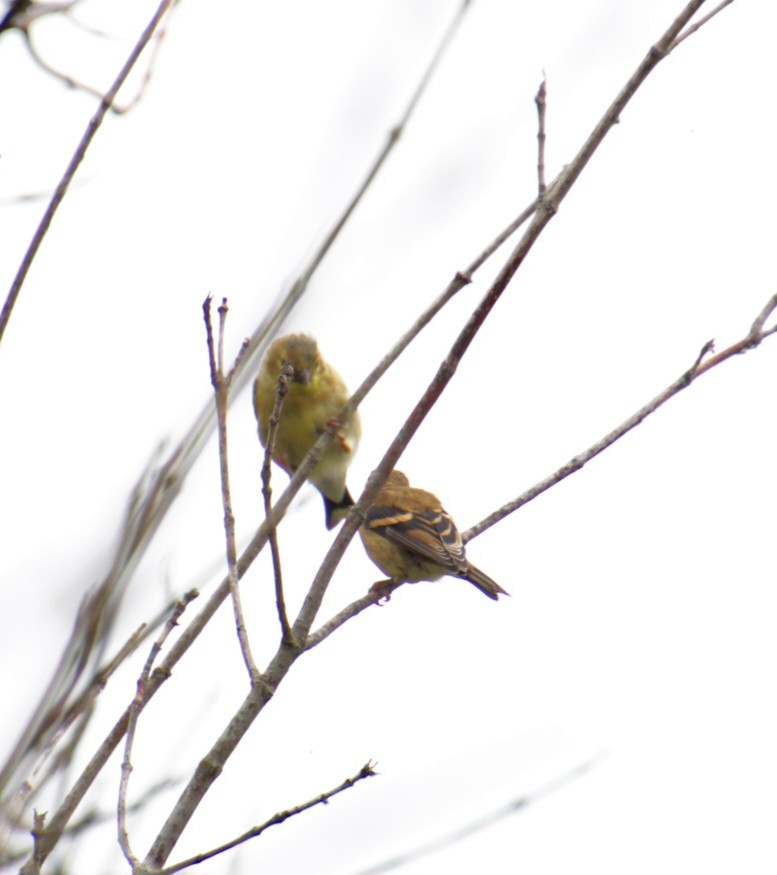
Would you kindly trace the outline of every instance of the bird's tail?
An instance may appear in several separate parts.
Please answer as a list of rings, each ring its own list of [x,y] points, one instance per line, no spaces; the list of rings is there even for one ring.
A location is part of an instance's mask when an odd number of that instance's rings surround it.
[[[331,529],[338,525],[346,516],[351,506],[355,503],[347,488],[341,500],[337,503],[322,493],[325,507],[325,521],[327,529]]]
[[[469,565],[467,572],[463,577],[475,586],[488,597],[497,601],[500,594],[509,596],[510,594],[484,573],[474,566]]]

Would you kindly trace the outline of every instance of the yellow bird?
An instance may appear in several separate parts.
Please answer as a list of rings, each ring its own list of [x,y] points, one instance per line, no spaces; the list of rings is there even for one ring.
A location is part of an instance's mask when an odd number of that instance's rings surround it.
[[[463,543],[455,524],[436,496],[429,492],[410,486],[407,476],[395,469],[389,475],[373,504],[366,512],[366,519],[359,532],[368,556],[390,578],[373,585],[372,589],[388,593],[404,582],[433,581],[447,575],[463,578],[471,583],[491,599],[497,600],[500,594],[509,595],[503,588],[467,560]]]
[[[346,473],[356,451],[360,436],[360,421],[357,411],[343,424],[336,419],[350,396],[342,379],[320,354],[316,340],[308,334],[290,334],[276,339],[268,348],[255,381],[253,400],[261,444],[266,447],[270,418],[275,405],[278,379],[285,364],[292,365],[293,374],[283,406],[272,453],[273,460],[291,477],[323,432],[333,430],[333,438],[308,477],[324,498],[327,529],[331,529],[343,520],[354,501],[346,486]]]

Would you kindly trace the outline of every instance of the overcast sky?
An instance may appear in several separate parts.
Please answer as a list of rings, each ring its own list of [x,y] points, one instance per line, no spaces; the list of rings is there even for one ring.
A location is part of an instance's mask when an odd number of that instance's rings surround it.
[[[339,783],[372,758],[381,774],[206,867],[208,872],[347,875],[441,837],[548,784],[596,756],[595,767],[523,811],[400,870],[407,873],[534,872],[773,871],[777,734],[774,539],[777,337],[712,371],[590,465],[469,544],[469,557],[513,595],[495,604],[457,579],[401,588],[387,606],[370,609],[297,664],[199,809],[170,862],[213,845]],[[206,294],[229,297],[229,355],[300,272],[383,144],[459,5],[451,0],[205,4],[183,0],[173,17],[148,90],[137,108],[104,124],[33,265],[0,348],[0,480],[3,682],[2,750],[8,748],[49,677],[81,597],[106,571],[130,490],[160,442],[178,440],[208,400],[210,389],[201,305]],[[774,4],[737,0],[661,64],[634,98],[513,281],[399,465],[416,485],[433,490],[464,530],[601,438],[690,367],[706,340],[721,348],[744,336],[775,287],[777,144]],[[476,0],[395,152],[283,329],[309,331],[353,389],[428,304],[536,194],[536,87],[548,76],[547,175],[566,164],[648,50],[682,8],[680,0],[546,0],[542,5]],[[0,278],[7,289],[38,220],[50,194],[96,106],[95,98],[66,88],[34,65],[17,33],[0,39]],[[131,797],[170,773],[184,782],[244,698],[248,686],[227,605],[140,720]],[[132,581],[114,646],[169,598],[197,584],[207,596],[223,576],[223,535],[215,441],[210,441]],[[357,494],[505,258],[499,253],[418,339],[362,405],[363,440],[348,479]],[[156,4],[85,1],[74,16],[106,37],[54,19],[34,25],[35,44],[50,63],[100,88],[107,87]],[[331,540],[317,494],[305,486],[279,535],[290,609],[296,609]],[[248,392],[231,409],[230,446],[237,535],[244,544],[261,520],[260,451]],[[272,655],[277,637],[268,561],[263,554],[242,584],[249,631],[260,666]],[[380,577],[355,540],[334,577],[320,616],[325,620]],[[107,687],[84,756],[130,700],[145,653],[140,652]],[[85,875],[125,871],[109,825],[70,868]],[[129,823],[133,845],[143,855],[180,790],[176,786]],[[114,809],[119,761],[104,774],[88,802]]]

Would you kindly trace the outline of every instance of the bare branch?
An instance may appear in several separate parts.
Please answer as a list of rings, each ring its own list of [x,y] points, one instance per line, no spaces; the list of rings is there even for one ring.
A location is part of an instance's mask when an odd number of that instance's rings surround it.
[[[583,452],[577,455],[556,471],[463,533],[462,538],[465,543],[481,534],[489,528],[581,468],[656,411],[671,398],[690,386],[697,378],[728,359],[756,347],[765,339],[777,331],[777,325],[764,332],[763,326],[767,318],[777,307],[777,294],[775,294],[763,309],[746,336],[716,355],[704,360],[713,350],[714,346],[711,340],[704,344],[691,367],[660,393],[617,427]]]
[[[229,384],[224,376],[223,353],[225,326],[228,309],[226,297],[218,308],[219,320],[219,331],[216,351],[214,341],[210,309],[212,299],[209,295],[203,303],[203,313],[206,329],[211,378],[215,395],[221,490],[226,546],[227,578],[233,605],[237,636],[245,665],[252,685],[262,681],[252,655],[240,598],[234,514],[232,509],[229,476],[227,428],[227,415]]]
[[[538,185],[538,199],[542,199],[545,193],[547,187],[545,181],[545,151],[546,135],[545,130],[546,108],[546,79],[544,75],[535,98],[538,116],[538,131],[537,135],[538,145],[538,161],[537,165]]]
[[[132,770],[131,758],[138,718],[142,705],[145,688],[148,682],[153,664],[163,647],[166,640],[176,626],[187,606],[198,594],[197,590],[192,590],[176,603],[171,614],[151,648],[136,685],[136,694],[130,706],[123,761],[121,765],[121,775],[117,809],[117,823],[119,844],[127,860],[134,869],[139,861],[132,852],[126,825],[127,806],[126,802],[130,775]]]
[[[172,866],[160,870],[158,875],[171,875],[191,866],[198,864],[236,847],[260,835],[270,827],[281,824],[290,818],[321,804],[326,804],[336,795],[352,787],[361,780],[376,775],[373,764],[368,761],[357,774],[345,780],[338,786],[292,808],[277,813],[262,824],[251,829],[240,836],[210,851],[197,855]]]
[[[280,423],[284,401],[289,389],[289,381],[293,378],[294,370],[292,365],[285,363],[278,378],[275,404],[269,420],[267,437],[261,474],[265,515],[269,531],[269,539],[274,575],[277,610],[282,633],[282,639],[286,644],[293,645],[294,640],[286,609],[283,587],[281,564],[277,538],[277,532],[272,510],[271,463],[278,427]]]
[[[0,343],[27,274],[34,258],[62,201],[75,174],[99,128],[112,105],[118,92],[170,7],[175,0],[162,0],[134,46],[112,85],[102,97],[98,109],[90,120],[85,131],[52,196],[42,218],[35,231],[10,288],[0,316]]]

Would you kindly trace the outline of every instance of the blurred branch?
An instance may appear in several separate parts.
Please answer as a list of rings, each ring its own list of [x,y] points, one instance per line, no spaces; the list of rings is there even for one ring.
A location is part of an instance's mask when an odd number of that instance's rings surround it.
[[[0,21],[0,33],[7,30],[16,30],[21,34],[30,55],[37,66],[69,88],[102,98],[102,91],[79,80],[50,64],[38,49],[32,37],[32,25],[43,17],[55,15],[65,18],[78,28],[100,37],[106,37],[104,33],[77,21],[71,13],[80,0],[65,0],[65,2],[32,2],[32,0],[15,0]],[[166,34],[166,28],[164,24],[158,28],[154,38],[152,52],[145,73],[135,96],[126,104],[120,106],[114,102],[110,107],[110,111],[118,115],[126,113],[140,101],[150,81],[161,44]]]
[[[171,875],[191,866],[198,864],[236,847],[260,835],[270,827],[281,824],[290,818],[321,804],[326,804],[336,795],[352,787],[361,780],[376,775],[373,764],[368,761],[357,774],[347,779],[334,788],[321,794],[306,802],[275,814],[261,825],[254,827],[236,838],[210,851],[199,854],[172,866],[159,870],[159,875]]]
[[[90,120],[84,133],[60,180],[28,247],[12,283],[0,315],[0,343],[27,274],[57,210],[62,201],[75,174],[120,89],[167,12],[175,0],[163,0],[133,47],[128,57],[110,88],[101,97],[100,105]]]
[[[84,813],[82,817],[73,820],[63,834],[71,840],[92,829],[113,820],[117,816],[115,811],[103,811],[96,808]],[[144,792],[136,798],[134,802],[127,806],[127,813],[142,811],[152,799],[175,785],[175,779],[166,778],[152,785]],[[7,846],[0,844],[0,870],[25,859],[28,855],[28,850],[12,852],[8,850]],[[31,829],[25,829],[25,833],[30,833]]]
[[[56,732],[63,712],[69,708],[68,701],[89,664],[99,658],[110,633],[129,579],[128,573],[122,574],[114,567],[97,587],[83,598],[69,638],[47,688],[0,772],[0,798],[9,784],[17,780],[16,775],[25,768],[26,755],[35,749],[44,750],[51,744],[51,738]],[[137,560],[135,537],[145,532],[147,506],[139,506],[138,496],[145,491],[153,500],[161,492],[169,498],[175,491],[175,484],[169,483],[164,469],[153,474],[147,470],[136,489],[128,510],[123,536],[116,553],[115,563],[126,571],[134,566],[133,560]]]
[[[764,323],[777,308],[777,293],[769,300],[756,319],[747,335],[711,358],[705,359],[714,349],[713,341],[709,341],[703,346],[693,365],[658,395],[638,410],[620,425],[583,452],[577,455],[552,474],[497,510],[461,535],[465,543],[481,534],[489,528],[567,477],[578,471],[589,461],[605,450],[655,412],[671,398],[688,387],[699,377],[730,358],[756,348],[764,340],[777,332],[777,325],[764,331]]]
[[[49,696],[45,696],[8,759],[3,774],[5,784],[22,767],[28,755],[37,752],[37,761],[32,767],[29,775],[14,794],[3,801],[0,813],[0,848],[8,848],[8,840],[18,827],[19,820],[38,787],[47,780],[50,774],[40,781],[39,776],[63,736],[79,717],[88,714],[96,699],[118,667],[132,654],[142,640],[146,628],[144,624],[137,629],[109,662],[98,670],[87,688],[73,703],[66,707],[65,703],[70,687],[52,703]],[[32,732],[44,733],[47,728],[53,730],[43,735],[45,743],[31,736]],[[58,769],[61,762],[69,757],[58,757],[54,770]],[[70,640],[79,640],[77,633]],[[55,678],[60,674],[56,671]]]
[[[15,29],[25,31],[34,20],[49,14],[61,14],[69,11],[80,0],[66,0],[66,2],[52,3],[36,3],[31,0],[11,0],[5,13],[0,20],[0,33]]]
[[[503,806],[439,838],[405,852],[398,854],[375,865],[360,870],[356,875],[376,875],[400,868],[419,859],[444,849],[514,814],[523,812],[532,805],[549,795],[562,789],[585,774],[600,761],[604,754],[600,753],[543,785],[532,792],[514,799]]]

